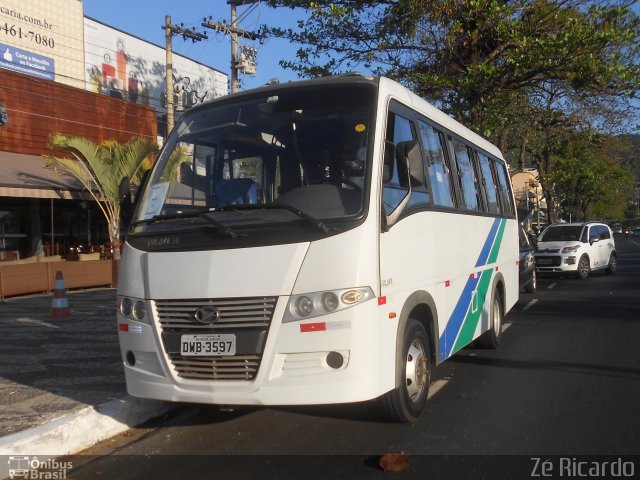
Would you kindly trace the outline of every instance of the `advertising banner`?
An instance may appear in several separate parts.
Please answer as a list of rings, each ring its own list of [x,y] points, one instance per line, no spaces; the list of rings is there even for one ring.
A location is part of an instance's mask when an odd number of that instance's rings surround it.
[[[84,88],[83,5],[77,0],[0,0],[0,67],[39,77],[53,80],[80,88]]]
[[[166,63],[166,53],[164,48],[125,33],[89,18],[85,18],[85,74],[87,89],[140,104],[152,106],[160,113],[165,113]],[[202,102],[227,94],[227,75],[207,66],[173,53],[174,103],[178,112]]]
[[[50,80],[55,80],[55,64],[54,59],[20,49],[6,44],[0,43],[0,67],[31,75],[36,76]]]

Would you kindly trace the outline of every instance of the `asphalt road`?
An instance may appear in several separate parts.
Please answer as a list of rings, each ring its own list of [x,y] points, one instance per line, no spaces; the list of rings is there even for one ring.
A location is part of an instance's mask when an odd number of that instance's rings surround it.
[[[597,272],[585,281],[571,278],[540,278],[537,294],[524,294],[509,316],[502,343],[497,351],[465,349],[436,369],[432,396],[422,417],[414,426],[381,422],[376,404],[321,407],[242,409],[227,414],[209,406],[186,406],[178,415],[95,447],[84,457],[74,457],[73,478],[179,478],[388,478],[528,478],[535,472],[537,458],[550,461],[551,472],[564,477],[581,466],[576,463],[592,455],[608,455],[609,460],[640,453],[640,250],[639,240],[617,238],[619,269],[615,276]],[[404,451],[410,466],[400,473],[383,472],[378,465],[381,454]],[[640,457],[624,457],[630,462],[635,474],[640,476]]]

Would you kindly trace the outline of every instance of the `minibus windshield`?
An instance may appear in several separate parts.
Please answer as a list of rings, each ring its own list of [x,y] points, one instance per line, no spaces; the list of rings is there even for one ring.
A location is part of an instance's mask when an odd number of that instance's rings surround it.
[[[142,195],[132,224],[134,233],[144,232],[158,222],[162,230],[177,229],[195,222],[214,221],[232,229],[263,223],[278,223],[305,222],[322,229],[325,223],[360,217],[365,211],[365,192],[368,181],[369,141],[375,102],[375,89],[362,85],[344,85],[328,89],[324,87],[289,88],[214,102],[185,113],[175,128],[159,158]]]

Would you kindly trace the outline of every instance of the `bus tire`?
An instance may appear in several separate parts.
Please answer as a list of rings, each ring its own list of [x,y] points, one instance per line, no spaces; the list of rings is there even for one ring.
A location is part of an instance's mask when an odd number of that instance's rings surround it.
[[[477,344],[480,348],[495,349],[499,346],[500,340],[502,334],[503,318],[503,313],[501,295],[499,291],[495,290],[492,299],[490,314],[490,328],[481,335],[477,340]]]
[[[400,361],[401,379],[400,385],[381,397],[383,407],[388,417],[393,421],[405,423],[414,423],[424,408],[427,400],[431,373],[431,359],[428,335],[422,323],[414,319],[409,319],[404,333],[402,357]]]

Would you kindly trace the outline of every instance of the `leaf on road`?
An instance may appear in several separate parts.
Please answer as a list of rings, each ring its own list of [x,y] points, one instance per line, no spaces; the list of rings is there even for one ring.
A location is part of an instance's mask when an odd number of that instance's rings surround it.
[[[402,452],[399,453],[394,453],[382,455],[379,460],[379,465],[382,470],[386,472],[399,472],[409,468],[410,464],[409,458]]]

